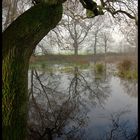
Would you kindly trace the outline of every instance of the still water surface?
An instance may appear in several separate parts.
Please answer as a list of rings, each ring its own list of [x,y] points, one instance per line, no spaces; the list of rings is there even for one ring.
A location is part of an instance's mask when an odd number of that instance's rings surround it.
[[[57,64],[47,66],[43,65],[39,65],[29,70],[29,78],[28,86],[30,91],[32,88],[33,94],[30,95],[30,100],[29,123],[32,128],[39,132],[42,138],[46,139],[50,136],[55,140],[114,140],[128,140],[133,138],[137,132],[137,101],[138,103],[137,94],[137,81],[135,80],[122,79],[115,75],[116,71],[115,65],[108,64],[104,64],[104,70],[100,72],[95,71],[94,64],[90,64],[85,66]]]

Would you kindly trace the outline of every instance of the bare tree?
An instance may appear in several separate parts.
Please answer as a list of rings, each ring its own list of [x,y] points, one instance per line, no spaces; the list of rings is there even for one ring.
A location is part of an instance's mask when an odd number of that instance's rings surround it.
[[[94,33],[94,46],[93,44],[94,51],[94,55],[98,54],[97,53],[97,48],[98,38],[98,34],[100,31],[102,27],[98,26],[95,32]]]
[[[105,23],[104,18],[105,17],[101,16],[97,18],[96,21],[96,22],[92,27],[89,33],[87,40],[86,41],[88,45],[89,43],[89,48],[92,49],[90,50],[94,52],[94,56],[96,56],[97,52],[97,48],[101,48],[101,45],[100,44],[102,43],[103,37],[102,38],[101,33],[105,30],[109,29],[110,25],[110,22],[106,22]]]
[[[100,0],[101,4],[101,6],[102,6],[104,10],[108,11],[114,18],[117,18],[120,22],[120,20],[124,20],[128,22],[128,18],[136,20],[135,21],[136,25],[138,25],[138,17],[137,12],[138,8],[137,5],[138,1],[136,0],[117,0],[113,1],[115,0],[111,0],[103,1],[105,0]]]
[[[100,42],[98,40],[98,33],[101,32],[96,30],[98,30],[98,26],[105,21],[99,21],[99,24],[93,30],[92,28],[98,20],[96,17],[94,20],[88,20],[85,14],[85,10],[83,9],[82,4],[78,1],[80,0],[68,0],[64,5],[64,11],[62,20],[61,20],[56,28],[48,34],[47,38],[50,38],[50,40],[46,39],[46,43],[42,46],[46,49],[47,49],[45,44],[49,44],[46,46],[51,46],[51,48],[59,48],[56,50],[73,51],[75,55],[77,55],[79,50],[83,48],[84,48],[85,43],[86,39],[92,29],[93,31],[94,37],[88,39],[94,41],[94,45],[93,46],[93,42],[91,46],[88,47],[92,47],[94,48],[94,54],[98,53],[97,52],[97,47],[99,42],[100,45]],[[120,21],[124,21],[128,23],[129,23],[128,17],[135,20],[137,23],[137,7],[133,5],[138,1],[134,1],[130,0],[129,2],[125,0],[118,0],[114,1],[110,0],[106,1],[102,0],[98,3],[97,7],[102,7],[105,14],[104,16],[108,14],[109,12],[114,18],[116,23],[117,19],[116,21],[117,18],[120,25]],[[113,21],[112,17],[108,16],[108,18],[112,18],[107,22]],[[107,49],[107,47],[105,47],[105,52]],[[109,28],[113,26],[111,25],[110,24]],[[88,42],[88,45],[86,43],[87,48],[89,44]],[[107,20],[107,16],[106,16],[106,20]]]
[[[138,41],[138,36],[137,25],[136,27],[132,21],[128,22],[130,23],[124,23],[124,24],[120,26],[120,29],[122,33],[124,36],[124,42],[127,42],[127,44],[131,49],[132,47],[135,48],[135,53],[137,53]]]
[[[111,33],[112,32],[107,31],[104,31],[100,33],[100,47],[104,49],[105,57],[106,57],[107,52],[108,52],[110,47],[110,43],[114,42],[113,41],[113,39]]]
[[[3,30],[7,28],[15,19],[29,8],[31,7],[31,0],[3,0],[2,2],[3,18],[2,22],[3,24]]]
[[[72,1],[74,0],[69,0],[71,1],[67,1],[64,6],[64,12],[62,20],[59,22],[59,26],[52,31],[55,33],[53,40],[55,40],[60,49],[63,50],[74,51],[74,54],[77,55],[78,55],[78,50],[80,50],[83,46],[85,40],[91,29],[95,24],[97,21],[97,19],[92,21],[86,18],[88,17],[83,16],[83,12],[84,10],[82,6],[78,0]]]

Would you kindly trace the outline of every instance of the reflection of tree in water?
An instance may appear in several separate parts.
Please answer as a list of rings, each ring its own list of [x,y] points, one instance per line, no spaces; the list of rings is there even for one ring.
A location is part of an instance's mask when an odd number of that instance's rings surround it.
[[[89,78],[92,78],[92,84],[91,82],[93,89],[94,87],[94,92],[98,93],[96,94],[99,95],[100,95],[100,99],[99,102],[102,98],[102,101],[99,103],[103,103],[101,104],[105,103],[105,102],[108,98],[110,94],[111,90],[110,89],[109,81],[111,76],[107,70],[107,65],[104,61],[104,64],[103,62],[101,63],[103,66],[103,71],[99,72],[101,71],[96,71],[95,68],[90,72],[92,72],[92,76]],[[96,62],[94,62],[94,67],[96,64]]]
[[[138,95],[138,89],[137,85],[138,87],[137,80],[125,80],[121,79],[120,83],[121,81],[121,85],[123,85],[123,87],[127,94],[131,97],[137,97]]]
[[[47,135],[50,140],[52,136],[55,137],[60,135],[64,137],[64,139],[84,139],[84,129],[81,128],[85,125],[88,118],[87,114],[87,110],[84,105],[85,102],[89,103],[89,99],[94,103],[96,103],[97,98],[101,102],[100,98],[104,98],[108,97],[103,95],[104,93],[100,91],[96,92],[94,90],[93,85],[91,86],[84,77],[84,75],[80,73],[77,67],[75,67],[74,70],[73,77],[70,82],[70,84],[68,87],[68,91],[59,91],[58,88],[61,81],[59,75],[55,76],[55,74],[51,74],[46,77],[44,72],[39,74],[38,74],[36,70],[32,70],[31,78],[31,82],[30,103],[29,119],[30,135],[32,138],[34,134],[36,136],[33,139],[45,138]],[[87,97],[86,99],[86,95],[88,95]]]
[[[125,109],[115,112],[111,113],[107,118],[110,122],[110,124],[107,130],[104,134],[103,136],[100,136],[100,140],[138,140],[138,128],[137,124],[135,124],[135,128],[131,128],[129,125],[129,121],[128,121],[125,116],[125,118],[123,118],[126,114],[130,113],[130,111]]]
[[[78,104],[79,103],[74,101],[71,97],[63,92],[57,90],[57,87],[58,81],[54,82],[53,80],[54,84],[53,86],[52,81],[48,79],[46,80],[51,81],[51,82],[47,82],[47,86],[46,83],[41,81],[42,74],[40,75],[35,71],[37,70],[32,70],[31,81],[30,103],[29,118],[29,124],[28,122],[29,128],[29,134],[30,138],[28,139],[34,139],[32,140],[39,139],[46,139],[51,140],[51,139],[56,137],[63,136],[63,139],[71,139],[69,138],[75,139],[79,137],[80,135],[78,131],[80,128],[86,124],[87,116],[85,112],[76,113],[80,111],[80,109]],[[37,81],[40,86],[37,86]]]
[[[81,104],[81,105],[85,106],[85,103],[88,103],[88,105],[90,101],[93,104],[97,104],[98,101],[102,105],[109,96],[109,91],[110,93],[108,83],[106,81],[102,81],[102,78],[98,79],[99,80],[94,81],[94,78],[93,81],[88,80],[91,79],[91,76],[93,77],[93,75],[90,75],[85,74],[78,70],[78,67],[75,67],[74,70],[73,77],[71,77],[70,82],[69,90],[69,94],[79,101]]]
[[[75,66],[73,75],[70,76],[69,83],[68,87],[63,91],[59,89],[59,85],[65,81],[61,81],[61,75],[57,75],[54,73],[48,73],[46,77],[45,73],[37,72],[36,70],[32,70],[31,79],[30,99],[29,118],[28,122],[29,130],[29,140],[44,140],[42,139],[49,140],[55,139],[68,140],[86,140],[87,138],[85,131],[85,126],[87,125],[88,117],[87,113],[88,109],[86,108],[89,103],[95,104],[98,102],[101,104],[105,103],[106,100],[109,96],[108,76],[103,76],[99,78],[96,78],[96,73],[94,78],[91,78],[91,75],[86,75],[77,69],[79,68]],[[110,131],[110,136],[113,128],[113,133],[115,133],[113,127]],[[110,140],[115,140],[112,136],[111,136]],[[89,77],[93,81],[88,81]],[[110,137],[106,134],[106,138]],[[104,139],[107,140],[109,139]]]

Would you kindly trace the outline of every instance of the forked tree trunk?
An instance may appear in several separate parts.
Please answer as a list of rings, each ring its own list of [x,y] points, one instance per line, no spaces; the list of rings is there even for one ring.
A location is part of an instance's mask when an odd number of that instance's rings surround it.
[[[24,13],[11,24],[3,33],[2,65],[2,84],[3,82],[2,89],[3,94],[2,97],[2,126],[3,130],[2,132],[3,140],[25,140],[26,138],[27,130],[26,125],[27,121],[28,107],[27,99],[28,91],[27,92],[28,86],[28,71],[29,59],[35,47],[44,36],[52,29],[58,24],[62,17],[62,4],[50,6],[46,4],[39,4],[29,9],[29,10]]]

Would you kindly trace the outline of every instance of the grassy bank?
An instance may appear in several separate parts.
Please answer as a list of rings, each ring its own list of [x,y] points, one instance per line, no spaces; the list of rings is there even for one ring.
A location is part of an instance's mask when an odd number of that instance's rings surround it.
[[[106,55],[106,58],[104,54],[97,54],[96,56],[92,55],[77,55],[79,56],[71,55],[51,55],[47,54],[49,55],[39,56],[32,56],[30,60],[30,63],[36,63],[40,62],[41,63],[48,62],[53,64],[54,63],[71,63],[86,64],[90,62],[99,61],[99,62],[101,61],[105,61],[109,63],[113,63],[121,61],[125,59],[131,60],[131,61],[135,62],[136,60],[136,56],[133,54],[111,53],[110,53]]]

